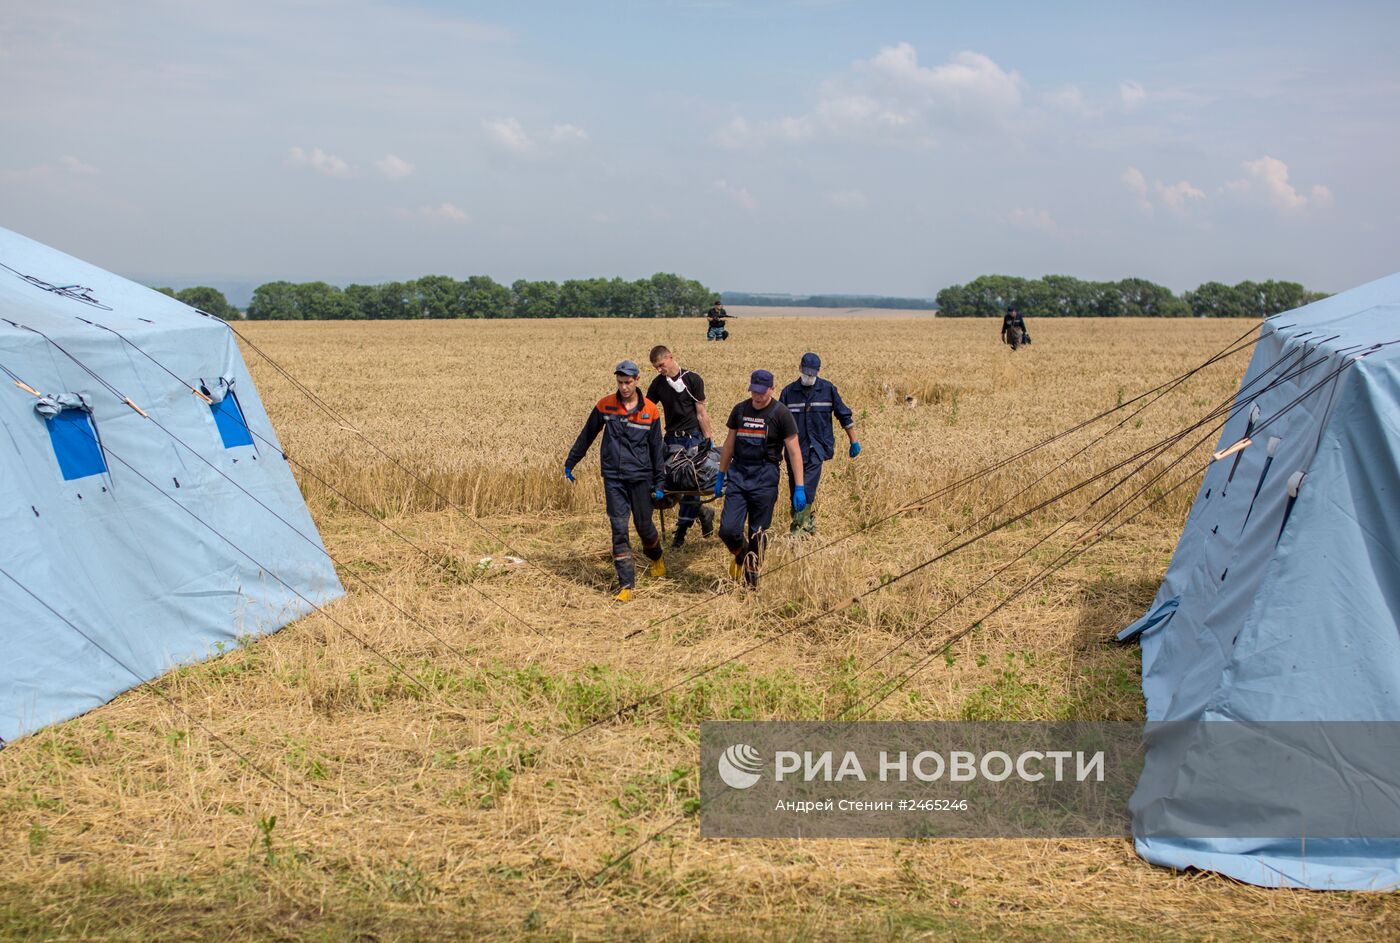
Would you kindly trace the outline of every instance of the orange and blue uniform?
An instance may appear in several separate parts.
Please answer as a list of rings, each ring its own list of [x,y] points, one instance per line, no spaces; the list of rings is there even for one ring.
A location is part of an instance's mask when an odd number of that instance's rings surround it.
[[[582,459],[600,432],[604,435],[600,450],[600,466],[604,482],[606,505],[612,533],[614,563],[621,588],[632,588],[635,584],[635,569],[632,558],[628,522],[630,516],[643,543],[644,552],[650,560],[661,558],[660,538],[652,519],[652,492],[663,489],[665,468],[662,443],[660,407],[640,394],[630,410],[615,393],[599,399],[568,455],[565,466],[569,471]]]

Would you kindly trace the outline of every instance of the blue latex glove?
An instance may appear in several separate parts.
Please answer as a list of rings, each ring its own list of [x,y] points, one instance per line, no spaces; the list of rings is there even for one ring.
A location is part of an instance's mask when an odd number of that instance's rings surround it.
[[[800,485],[795,488],[793,496],[793,504],[794,510],[799,512],[806,508],[808,501],[804,486]]]
[[[861,452],[863,450],[859,441],[852,441],[850,444],[849,453],[849,457],[854,458],[858,456]]]
[[[654,492],[652,496],[654,501],[661,502],[665,497],[665,493],[663,488],[658,487]]]
[[[713,495],[717,498],[723,497],[724,492],[724,488],[726,477],[726,472],[719,471],[716,478]]]
[[[564,475],[567,480],[572,483],[576,481],[571,468],[565,465],[564,470]]]

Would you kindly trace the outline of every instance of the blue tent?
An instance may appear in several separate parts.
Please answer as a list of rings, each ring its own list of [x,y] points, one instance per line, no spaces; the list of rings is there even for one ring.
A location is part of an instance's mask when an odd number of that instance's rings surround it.
[[[0,554],[0,744],[90,709],[181,664],[201,660],[245,637],[271,632],[343,594],[228,325],[166,296],[0,228]]]
[[[1118,637],[1140,639],[1149,729],[1156,722],[1191,722],[1196,732],[1148,745],[1144,773],[1131,803],[1137,852],[1156,864],[1213,870],[1253,884],[1328,889],[1389,889],[1400,885],[1400,833],[1337,836],[1318,821],[1337,804],[1395,818],[1394,786],[1381,781],[1378,793],[1358,798],[1377,758],[1357,732],[1400,721],[1400,278],[1399,273],[1267,320],[1212,463],[1206,473],[1161,587],[1149,611]],[[1329,723],[1317,750],[1298,746],[1289,756],[1307,755],[1320,777],[1309,780],[1268,767],[1249,767],[1205,729],[1213,722],[1232,722],[1258,739],[1283,740],[1307,724]],[[1312,789],[1331,775],[1332,786]]]

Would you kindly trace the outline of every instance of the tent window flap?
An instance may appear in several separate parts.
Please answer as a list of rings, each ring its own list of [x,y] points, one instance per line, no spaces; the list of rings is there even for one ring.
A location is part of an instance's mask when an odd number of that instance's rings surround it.
[[[89,415],[86,411],[79,409],[66,409],[52,417],[46,424],[62,476],[66,481],[107,473],[107,466]]]
[[[212,412],[225,449],[253,445],[253,439],[237,399],[237,394],[230,390],[223,398],[209,407]]]

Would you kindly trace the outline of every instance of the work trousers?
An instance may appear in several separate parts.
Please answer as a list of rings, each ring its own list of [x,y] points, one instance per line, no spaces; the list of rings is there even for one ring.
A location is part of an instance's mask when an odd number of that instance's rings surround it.
[[[635,570],[630,542],[629,515],[643,543],[643,550],[648,559],[657,560],[662,554],[659,535],[652,519],[652,483],[646,481],[628,482],[604,479],[606,508],[611,528],[613,560],[620,588],[633,588],[635,584]]]
[[[821,480],[822,470],[824,462],[813,451],[804,457],[804,489],[807,500],[807,507],[803,512],[792,511],[792,529],[795,531],[800,528],[810,533],[815,533],[814,506],[817,490]],[[786,464],[788,471],[787,480],[790,499],[795,496],[796,483],[794,478],[790,461]]]
[[[757,551],[762,538],[770,526],[779,489],[780,469],[778,465],[766,462],[758,466],[744,465],[735,462],[730,465],[726,478],[723,509],[719,527],[719,536],[731,553],[740,559],[750,550]]]
[[[1013,351],[1017,350],[1022,344],[1024,336],[1023,328],[1015,327],[1007,328],[1006,335],[1006,341]]]

